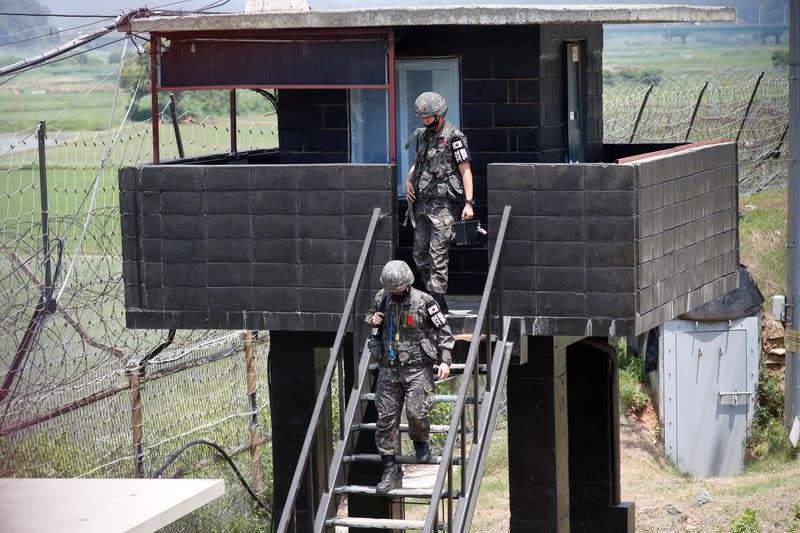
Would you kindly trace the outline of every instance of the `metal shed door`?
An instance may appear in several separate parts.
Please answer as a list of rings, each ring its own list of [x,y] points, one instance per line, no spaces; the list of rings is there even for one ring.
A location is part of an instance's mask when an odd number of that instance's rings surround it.
[[[725,476],[736,475],[741,471],[748,424],[748,409],[751,393],[748,389],[747,349],[748,332],[745,328],[717,331],[676,332],[676,392],[677,408],[676,412],[677,448],[675,455],[680,469],[697,477]]]

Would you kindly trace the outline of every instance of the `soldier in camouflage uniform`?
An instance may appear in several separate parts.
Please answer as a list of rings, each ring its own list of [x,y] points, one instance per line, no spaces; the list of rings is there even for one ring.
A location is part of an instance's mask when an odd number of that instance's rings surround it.
[[[416,131],[416,156],[415,163],[408,172],[405,183],[407,200],[413,203],[415,226],[413,253],[414,260],[427,289],[446,314],[448,309],[444,297],[447,291],[449,248],[453,239],[453,224],[457,219],[470,220],[474,215],[473,183],[470,163],[471,159],[465,135],[444,118],[448,108],[443,97],[435,92],[424,92],[415,101],[415,111],[425,127]]]
[[[377,486],[377,492],[381,494],[388,492],[402,476],[395,459],[399,438],[399,425],[402,406],[405,399],[410,438],[414,443],[417,460],[422,463],[430,462],[431,454],[428,439],[430,425],[429,416],[434,400],[434,364],[439,362],[438,379],[444,379],[448,376],[454,339],[445,317],[434,300],[427,294],[411,287],[414,277],[408,265],[402,261],[390,261],[385,265],[380,278],[383,289],[376,294],[366,319],[370,326],[379,329],[380,341],[377,346],[371,344],[370,351],[379,361],[380,370],[376,387],[377,430],[375,438],[384,468],[381,480]]]

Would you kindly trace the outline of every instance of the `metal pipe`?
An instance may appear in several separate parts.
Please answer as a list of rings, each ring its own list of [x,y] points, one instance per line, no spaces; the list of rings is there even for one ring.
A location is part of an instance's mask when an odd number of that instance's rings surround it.
[[[738,143],[743,130],[752,107],[752,105],[765,73],[762,71],[757,80],[750,98],[743,118],[736,136],[735,141]]]
[[[176,110],[176,105],[175,96],[172,91],[169,95],[169,109],[173,126],[179,156],[182,160],[185,156],[182,140],[181,134],[179,128],[178,120]]]
[[[708,81],[706,81],[703,86],[699,94],[698,98],[694,107],[690,122],[683,142],[687,142],[696,119],[702,99],[706,90],[708,86]]]
[[[237,143],[237,131],[236,108],[236,90],[232,89],[230,92],[230,119],[231,151],[232,154],[236,154],[238,152]]]
[[[49,239],[49,219],[48,221],[49,210],[46,169],[46,148],[45,144],[46,132],[46,121],[40,121],[37,129],[38,145],[39,167],[42,232],[43,252],[45,275],[45,294],[50,294],[52,287],[52,280]]]
[[[388,38],[389,45],[388,56],[388,71],[389,99],[389,125],[390,147],[390,164],[397,164],[397,158],[396,133],[397,121],[396,98],[395,65],[395,35],[394,30],[390,30]]]
[[[798,18],[800,14],[799,0],[791,0],[790,52],[789,73],[789,92],[790,112],[789,145],[790,149],[789,158],[787,251],[786,321],[785,336],[786,359],[785,372],[785,424],[788,432],[795,418],[800,416],[800,341],[795,307],[800,300],[800,258],[798,254],[797,240],[800,236],[800,167],[797,162],[800,155],[800,82],[798,78],[798,52],[800,48],[800,34],[798,26]]]
[[[629,143],[632,143],[634,139],[636,133],[644,111],[650,95],[655,85],[651,84],[647,90],[645,94],[641,105],[636,118],[631,135],[629,139]]]
[[[153,134],[153,164],[160,164],[159,141],[159,116],[158,93],[158,56],[160,52],[160,37],[155,33],[151,35],[150,57],[151,69],[150,75],[151,87],[151,111]]]

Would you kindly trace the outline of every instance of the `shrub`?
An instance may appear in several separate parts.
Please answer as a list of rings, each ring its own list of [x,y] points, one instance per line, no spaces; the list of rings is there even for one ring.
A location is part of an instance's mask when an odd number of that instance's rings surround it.
[[[733,518],[730,523],[730,529],[731,533],[758,533],[761,531],[761,527],[757,517],[756,511],[754,509],[747,507],[740,516]]]
[[[619,393],[620,413],[626,413],[639,414],[643,412],[649,401],[649,397],[641,388],[639,377],[636,373],[628,369],[619,369]]]
[[[774,51],[771,56],[771,59],[774,67],[783,67],[788,66],[789,62],[789,53],[788,49],[780,49]]]

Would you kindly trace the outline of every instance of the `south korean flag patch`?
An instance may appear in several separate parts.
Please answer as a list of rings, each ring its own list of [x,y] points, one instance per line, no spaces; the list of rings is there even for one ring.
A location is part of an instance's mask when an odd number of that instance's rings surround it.
[[[431,320],[436,328],[438,329],[446,325],[446,319],[444,315],[436,302],[431,301],[426,304],[426,310]]]
[[[463,141],[460,139],[454,139],[451,143],[451,145],[456,162],[459,163],[464,161],[469,160],[469,155]]]

